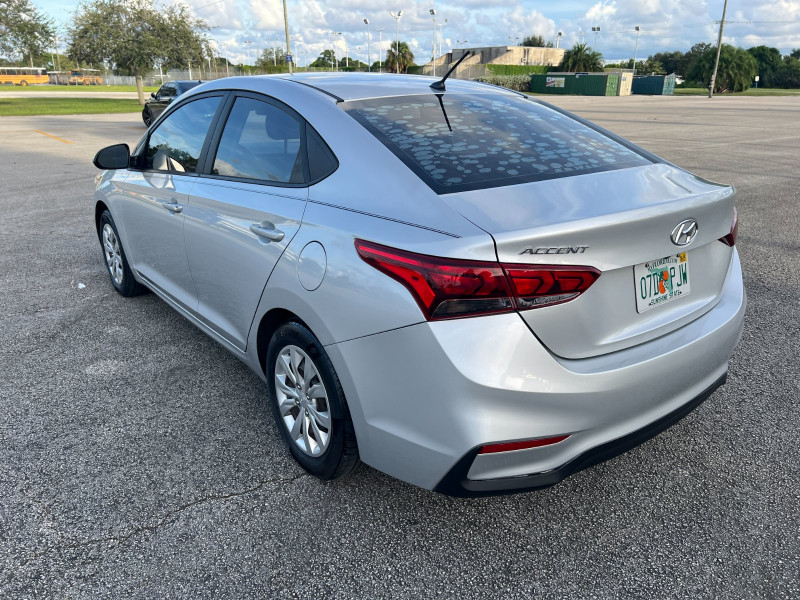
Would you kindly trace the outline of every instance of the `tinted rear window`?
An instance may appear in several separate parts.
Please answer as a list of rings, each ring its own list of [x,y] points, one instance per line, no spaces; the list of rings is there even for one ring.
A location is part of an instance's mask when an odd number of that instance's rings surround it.
[[[437,193],[441,194],[500,186],[647,165],[651,162],[639,154],[575,120],[524,98],[494,94],[476,95],[441,95],[441,101],[433,94],[429,96],[411,96],[373,99],[345,102],[340,105],[408,166]]]

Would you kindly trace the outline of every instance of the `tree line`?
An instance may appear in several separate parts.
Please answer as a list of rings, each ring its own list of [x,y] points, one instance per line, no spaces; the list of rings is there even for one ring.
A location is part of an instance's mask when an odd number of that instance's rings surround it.
[[[136,76],[142,102],[141,77],[158,67],[167,70],[205,63],[219,65],[220,57],[215,57],[208,33],[209,27],[204,20],[193,17],[187,5],[182,3],[157,4],[155,0],[86,0],[79,4],[67,32],[67,64],[78,66],[108,66],[117,74]],[[750,87],[758,74],[760,87],[800,88],[800,48],[783,57],[779,49],[761,45],[746,50],[722,44],[715,92],[742,91]],[[52,20],[36,8],[30,0],[3,0],[0,4],[0,57],[21,58],[24,63],[46,63],[49,52],[55,45],[56,28]],[[708,87],[716,58],[716,46],[701,41],[686,52],[676,51],[656,53],[636,63],[636,73],[649,74],[674,73],[684,78],[687,86]],[[617,65],[603,65],[602,55],[585,44],[579,43],[566,51],[559,69],[568,72],[599,71],[609,67],[634,68],[633,59]],[[383,65],[386,71],[406,72],[414,63],[414,56],[406,42],[392,42]],[[366,63],[334,56],[334,50],[327,49],[310,66],[314,67],[365,68]],[[256,59],[256,67],[267,72],[285,69],[285,53],[268,48]],[[531,35],[522,40],[524,46],[553,47],[542,35]],[[60,63],[61,55],[52,55],[53,63]]]
[[[719,67],[715,88],[716,93],[745,91],[755,83],[755,77],[759,76],[758,86],[772,88],[800,88],[800,49],[795,49],[785,56],[776,48],[761,45],[747,49],[738,48],[728,44],[721,44]],[[655,53],[644,60],[636,62],[636,72],[643,74],[665,74],[674,73],[683,78],[685,87],[709,87],[716,57],[716,46],[702,42],[694,44],[688,52],[675,51]],[[604,65],[608,67],[633,68],[633,59],[626,62],[614,65]]]

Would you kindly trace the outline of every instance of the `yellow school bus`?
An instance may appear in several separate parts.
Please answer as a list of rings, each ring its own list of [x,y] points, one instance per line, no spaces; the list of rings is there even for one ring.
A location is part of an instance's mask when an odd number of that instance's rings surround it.
[[[103,78],[99,74],[99,70],[95,69],[76,69],[70,71],[68,83],[70,85],[99,85],[103,83]]]
[[[49,84],[49,77],[45,68],[15,67],[17,66],[0,66],[0,85],[21,85],[19,86]]]

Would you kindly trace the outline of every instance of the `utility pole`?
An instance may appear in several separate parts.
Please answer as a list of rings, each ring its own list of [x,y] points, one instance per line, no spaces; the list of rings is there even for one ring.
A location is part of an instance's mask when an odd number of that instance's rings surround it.
[[[635,26],[636,36],[636,40],[634,56],[633,72],[633,76],[637,75],[636,74],[636,66],[638,47],[638,42],[640,30],[640,26]]]
[[[727,8],[727,0],[725,0],[724,3],[722,19],[720,22],[716,56],[713,72],[709,88],[709,99],[713,97],[713,93],[718,70],[718,66],[721,52],[721,44]]]
[[[289,26],[286,0],[283,0],[283,6],[285,26],[285,31],[287,54],[287,62],[290,75],[293,73],[293,67],[292,62],[293,60],[291,52],[290,43]]]

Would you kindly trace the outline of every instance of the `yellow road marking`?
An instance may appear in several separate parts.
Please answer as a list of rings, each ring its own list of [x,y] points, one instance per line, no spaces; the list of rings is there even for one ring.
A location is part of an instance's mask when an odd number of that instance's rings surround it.
[[[72,144],[72,142],[56,136],[50,134],[39,130],[34,130],[35,132],[43,135],[57,140],[67,144]]]

